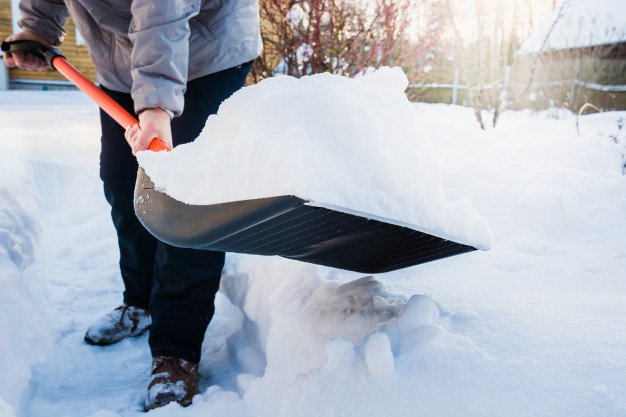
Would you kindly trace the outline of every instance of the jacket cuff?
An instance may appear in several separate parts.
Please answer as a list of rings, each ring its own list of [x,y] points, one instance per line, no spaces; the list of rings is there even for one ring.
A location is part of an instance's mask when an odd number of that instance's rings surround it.
[[[134,109],[137,114],[146,109],[153,108],[159,108],[166,109],[173,114],[175,118],[182,114],[184,106],[184,96],[185,86],[159,77],[142,75],[142,77],[134,82],[131,92],[134,104]]]
[[[59,31],[52,23],[44,21],[38,21],[36,25],[34,24],[33,19],[25,19],[18,21],[18,26],[25,31],[35,34],[47,41],[50,44],[54,46],[59,46],[64,40],[66,36],[65,31]]]

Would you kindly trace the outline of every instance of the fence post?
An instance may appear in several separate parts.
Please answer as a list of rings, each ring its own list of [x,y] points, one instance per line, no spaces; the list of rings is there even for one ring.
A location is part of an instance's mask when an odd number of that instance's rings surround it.
[[[577,99],[578,86],[577,83],[580,78],[581,66],[581,58],[577,58],[574,63],[575,71],[574,79],[571,84],[570,99],[570,109],[575,112],[577,107],[576,103]]]
[[[458,85],[460,76],[460,70],[457,68],[455,68],[454,73],[454,77],[452,95],[451,104],[457,104]]]
[[[0,62],[0,91],[4,91],[9,89],[9,72],[7,66],[3,63],[5,62]],[[0,57],[2,56],[0,53]]]

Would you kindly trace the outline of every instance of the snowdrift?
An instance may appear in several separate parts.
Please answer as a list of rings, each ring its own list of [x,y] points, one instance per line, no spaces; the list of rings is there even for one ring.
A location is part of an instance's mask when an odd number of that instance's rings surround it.
[[[417,386],[423,386],[425,380],[450,377],[452,383],[465,368],[484,363],[488,356],[466,337],[450,332],[451,323],[467,320],[462,314],[448,312],[427,296],[396,294],[373,276],[360,277],[306,264],[274,258],[237,256],[230,264],[217,300],[218,313],[208,330],[203,352],[202,372],[226,381],[230,379],[219,371],[225,367],[234,373],[230,378],[239,397],[219,386],[213,386],[196,398],[190,415],[200,415],[205,412],[231,415],[235,409],[243,416],[276,417],[334,415],[355,417],[381,415],[402,416],[417,415],[413,398]],[[154,415],[180,415],[178,406]],[[406,403],[389,404],[404,398]]]
[[[29,171],[25,165],[2,158],[0,162],[0,417],[10,417],[19,404],[22,392],[26,387],[31,375],[31,366],[46,359],[52,344],[51,334],[45,324],[42,312],[33,304],[28,286],[22,279],[22,271],[33,262],[36,240],[40,231],[39,216],[39,209],[31,190],[32,179]]]
[[[169,153],[142,152],[138,156],[139,162],[159,190],[184,203],[202,205],[285,195],[293,195],[320,203],[343,207],[411,224],[445,238],[484,249],[490,248],[492,239],[488,225],[471,206],[468,200],[446,203],[439,166],[412,106],[404,94],[408,81],[400,68],[382,68],[357,80],[329,74],[320,74],[299,79],[283,76],[268,79],[239,91],[221,105],[217,115],[209,117],[203,132],[195,142],[180,146]]]

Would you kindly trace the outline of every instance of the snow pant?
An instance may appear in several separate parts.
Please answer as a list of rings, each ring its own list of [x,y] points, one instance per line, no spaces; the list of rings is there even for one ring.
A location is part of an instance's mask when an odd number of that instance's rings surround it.
[[[134,214],[133,197],[138,164],[124,137],[124,129],[105,113],[101,111],[102,144],[100,160],[100,176],[103,182],[105,196],[111,207],[111,216],[117,232],[120,255],[119,265],[125,288],[123,302],[150,310],[152,318],[149,342],[153,356],[164,355],[174,356],[199,363],[204,334],[214,312],[214,299],[218,290],[225,254],[221,252],[177,248],[159,241],[146,231]],[[174,145],[191,142],[200,134],[209,115],[217,113],[220,104],[243,85],[252,63],[246,64],[202,77],[188,82],[185,94],[185,105],[183,114],[171,121]],[[132,98],[130,94],[103,89],[116,101],[134,115]]]

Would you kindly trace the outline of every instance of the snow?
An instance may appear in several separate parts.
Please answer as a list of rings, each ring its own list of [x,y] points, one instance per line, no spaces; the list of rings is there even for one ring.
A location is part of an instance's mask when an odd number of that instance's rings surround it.
[[[538,30],[529,37],[522,45],[520,49],[520,53],[533,53],[585,47],[626,42],[626,10],[623,0],[562,0],[553,13]],[[549,38],[543,46],[547,36]]]
[[[386,333],[378,332],[370,335],[367,339],[364,349],[364,358],[370,375],[377,377],[391,376],[394,372],[394,359],[389,338]]]
[[[38,218],[38,208],[32,194],[28,188],[32,179],[25,167],[3,156],[0,160],[0,197],[0,369],[0,416],[10,416],[18,403],[20,395],[26,387],[31,375],[31,368],[34,364],[45,360],[52,345],[52,340],[43,320],[43,314],[30,299],[28,290],[21,281],[23,271],[34,260],[34,250],[40,229]]]
[[[158,394],[164,391],[173,393],[177,398],[182,399],[186,394],[186,390],[183,381],[177,381],[176,385],[170,382],[164,383],[155,383],[152,387],[148,392],[146,399],[146,404],[151,404],[155,403]],[[157,377],[168,376],[167,372],[162,374],[157,374]]]
[[[172,417],[229,416],[552,416],[626,416],[626,284],[623,278],[626,267],[626,178],[621,173],[626,142],[625,131],[618,132],[617,122],[626,112],[582,116],[577,137],[574,116],[566,113],[503,112],[497,129],[482,132],[476,125],[470,108],[421,104],[411,107],[424,122],[434,158],[440,159],[442,189],[451,200],[469,198],[492,227],[495,243],[491,252],[476,252],[372,277],[277,258],[229,255],[216,310],[202,349],[200,392],[188,409],[172,404],[147,415]],[[99,139],[97,111],[79,93],[0,93],[0,122],[2,126],[0,190],[6,190],[0,208],[12,219],[12,249],[27,261],[22,271],[5,251],[0,253],[2,288],[0,292],[0,416],[93,417],[141,416],[151,364],[146,335],[108,347],[88,346],[81,341],[86,327],[121,301],[122,284],[117,269],[117,247],[106,204],[100,189],[97,165]]]
[[[414,225],[416,229],[484,249],[491,247],[491,233],[487,224],[472,207],[466,198],[447,204],[443,190],[440,170],[421,125],[404,93],[408,85],[406,75],[398,68],[383,68],[356,79],[329,74],[320,74],[299,79],[286,76],[270,78],[239,91],[221,105],[218,114],[209,118],[203,132],[195,142],[178,147],[169,153],[142,152],[138,156],[138,160],[158,189],[187,204],[202,205],[285,195],[293,195],[319,203],[341,207]]]

